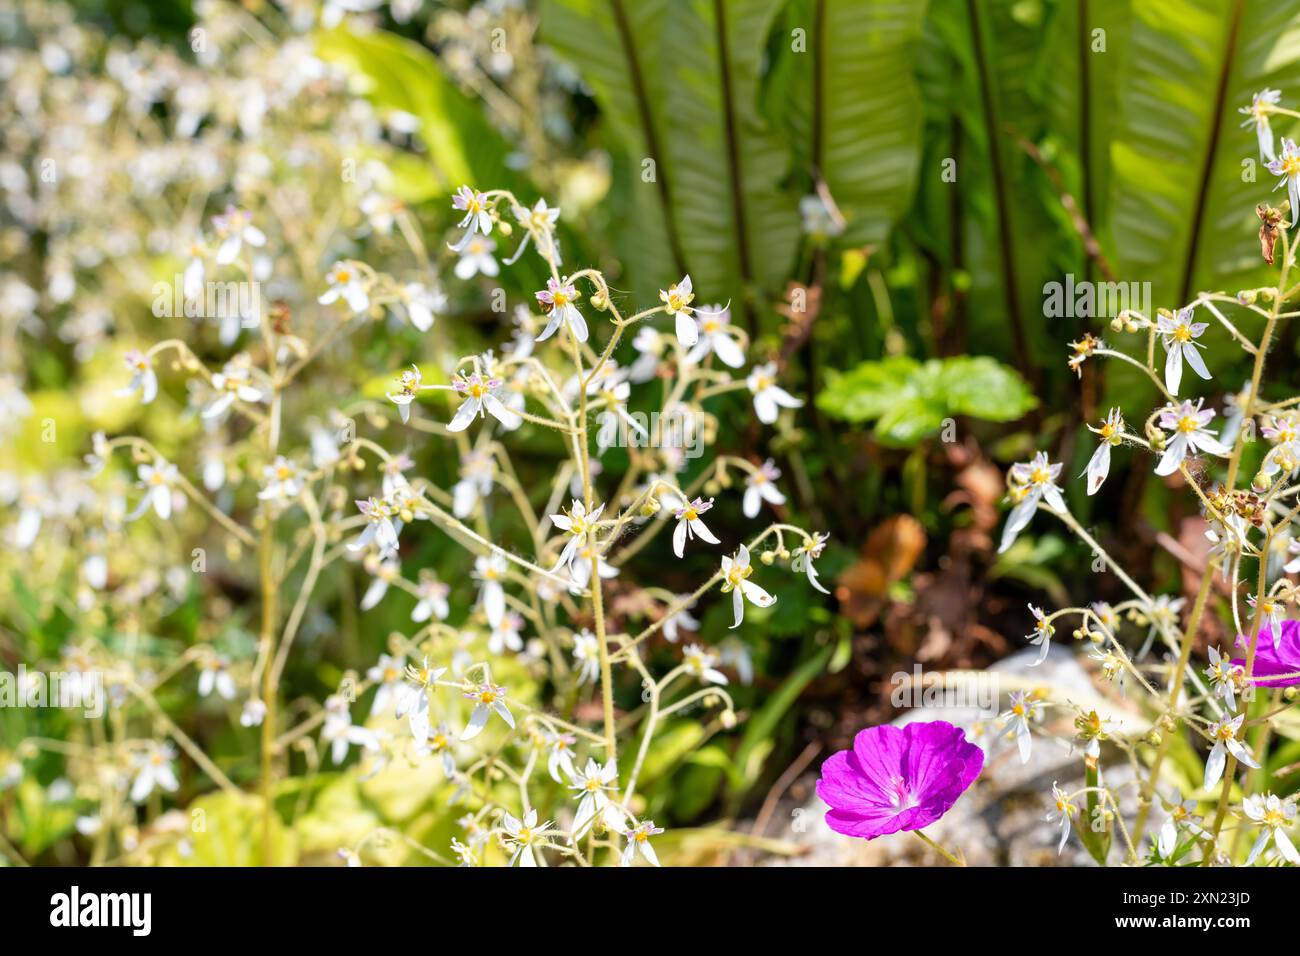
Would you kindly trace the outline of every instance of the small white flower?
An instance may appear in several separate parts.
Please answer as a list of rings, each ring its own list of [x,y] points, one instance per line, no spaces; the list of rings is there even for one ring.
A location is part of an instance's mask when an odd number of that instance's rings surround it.
[[[1089,429],[1100,436],[1101,440],[1085,470],[1087,478],[1087,492],[1090,496],[1096,493],[1108,476],[1111,458],[1111,448],[1122,444],[1124,431],[1124,423],[1122,411],[1119,407],[1112,407],[1100,428],[1094,428],[1089,424]]]
[[[1280,648],[1282,625],[1284,621],[1285,601],[1276,594],[1266,595],[1258,604],[1254,595],[1248,595],[1247,600],[1248,605],[1260,615],[1270,628],[1275,651]]]
[[[400,287],[397,291],[398,298],[393,304],[394,311],[404,315],[418,331],[427,332],[434,323],[436,314],[445,309],[447,302],[446,296],[440,289],[431,289],[418,282],[411,282]]]
[[[201,697],[208,697],[214,689],[220,697],[227,700],[234,699],[236,692],[235,682],[229,670],[229,660],[219,655],[212,655],[205,661],[201,667],[198,685],[198,692]]]
[[[753,571],[747,546],[741,545],[735,557],[724,556],[721,560],[721,568],[723,575],[722,593],[733,592],[733,609],[735,621],[731,628],[739,627],[743,620],[745,599],[760,608],[766,608],[775,603],[777,599],[749,579]]]
[[[404,685],[404,680],[406,663],[404,657],[394,657],[381,653],[376,664],[367,670],[367,678],[377,686],[370,713],[372,717],[383,713],[398,695],[399,691]]]
[[[1236,701],[1235,694],[1244,672],[1240,665],[1233,665],[1229,657],[1221,655],[1217,648],[1212,645],[1207,649],[1210,665],[1204,671],[1216,695],[1224,700],[1229,713],[1236,713]]]
[[[691,276],[685,275],[680,283],[671,285],[667,291],[661,290],[659,296],[664,305],[664,311],[675,319],[675,331],[681,345],[688,348],[695,346],[698,340],[699,330],[692,316],[693,310],[690,305],[694,298]]]
[[[500,271],[499,265],[493,254],[496,248],[496,242],[490,238],[478,237],[469,232],[468,240],[460,252],[460,257],[453,270],[458,279],[467,280],[479,274],[489,277],[496,277]]]
[[[400,577],[400,565],[394,560],[386,560],[375,563],[370,555],[371,560],[366,561],[366,568],[373,574],[373,578],[359,604],[359,609],[366,612],[377,606],[389,589],[393,581]]]
[[[436,755],[440,760],[444,775],[449,781],[455,777],[456,769],[455,748],[450,736],[449,728],[445,724],[441,724],[431,729],[426,743],[417,749],[418,756]]]
[[[395,715],[398,719],[406,718],[412,735],[417,742],[423,744],[428,740],[430,724],[430,696],[438,680],[445,674],[447,669],[430,667],[427,656],[418,666],[407,664],[405,672],[406,682],[400,685],[394,692],[396,704]]]
[[[457,517],[463,519],[471,515],[480,501],[484,500],[491,492],[496,471],[495,460],[489,452],[471,451],[462,456],[460,464],[460,479],[451,489],[453,514]]]
[[[448,596],[450,589],[448,585],[440,581],[426,569],[421,574],[416,590],[417,602],[412,611],[411,620],[417,623],[422,623],[434,616],[440,621],[446,620],[449,614]]]
[[[791,565],[792,570],[796,572],[803,571],[813,588],[825,594],[831,593],[820,583],[813,562],[820,558],[829,535],[822,533],[815,533],[806,541],[795,550]]]
[[[589,514],[584,504],[580,499],[574,498],[569,513],[554,514],[549,516],[553,524],[567,534],[567,539],[553,570],[568,566],[574,572],[573,564],[587,541],[588,537],[603,510],[603,504],[595,506]]]
[[[1246,797],[1243,804],[1243,813],[1260,827],[1260,833],[1245,864],[1250,867],[1272,839],[1285,860],[1300,867],[1300,855],[1287,833],[1295,823],[1296,809],[1294,798],[1281,799],[1275,794],[1267,793]]]
[[[1160,412],[1159,427],[1174,432],[1174,436],[1167,441],[1164,452],[1155,470],[1156,475],[1165,476],[1177,471],[1182,462],[1190,455],[1200,451],[1226,458],[1232,451],[1225,446],[1210,432],[1204,427],[1216,416],[1212,409],[1202,409],[1203,398],[1194,403],[1184,400],[1179,406],[1169,404]]]
[[[218,237],[222,240],[215,257],[218,264],[226,265],[236,261],[244,242],[254,247],[262,247],[266,241],[265,235],[252,224],[250,214],[233,206],[227,206],[225,213],[213,217],[213,225]]]
[[[506,704],[506,691],[504,687],[493,684],[489,681],[483,681],[473,689],[465,692],[463,696],[476,702],[469,721],[460,736],[461,741],[472,739],[482,731],[491,713],[495,711],[509,727],[514,728],[516,722]]]
[[[488,648],[491,653],[501,655],[507,650],[517,653],[523,650],[524,644],[521,634],[524,624],[523,618],[519,614],[512,612],[506,612],[496,626],[492,628],[488,642]]]
[[[720,305],[708,305],[696,310],[698,326],[697,342],[686,357],[687,362],[698,363],[711,353],[716,354],[719,360],[731,368],[739,368],[745,364],[745,354],[736,340],[734,331],[730,323],[730,309]]]
[[[573,655],[578,672],[578,683],[595,683],[599,678],[600,667],[599,660],[599,646],[597,637],[586,629],[584,629],[574,636]]]
[[[536,300],[547,308],[548,322],[541,335],[537,336],[537,341],[544,341],[550,337],[564,324],[578,342],[586,342],[589,334],[585,320],[575,305],[578,295],[576,288],[566,277],[559,280],[552,277],[547,280],[547,289],[535,293]]]
[[[386,397],[397,406],[403,423],[409,423],[410,406],[422,388],[422,375],[418,367],[413,364],[409,370],[404,370],[397,379],[397,390],[386,392]]]
[[[1054,807],[1045,818],[1048,822],[1057,821],[1061,828],[1061,837],[1058,846],[1058,857],[1063,850],[1071,831],[1071,820],[1078,812],[1078,808],[1074,806],[1068,794],[1059,788],[1055,780],[1052,785],[1052,792]]]
[[[1239,108],[1238,112],[1248,117],[1241,123],[1242,127],[1254,127],[1256,131],[1261,160],[1272,161],[1276,158],[1268,106],[1275,106],[1280,102],[1281,94],[1280,90],[1265,89],[1254,94],[1250,106]]]
[[[574,746],[577,740],[576,736],[566,733],[549,733],[545,740],[548,751],[548,773],[555,782],[560,784],[564,783],[561,772],[570,777],[575,774],[574,757]]]
[[[506,560],[498,555],[494,554],[489,556],[481,556],[476,559],[473,577],[480,582],[479,604],[482,608],[489,624],[494,627],[499,623],[505,612],[505,595],[502,583],[508,570]]]
[[[465,397],[448,426],[450,432],[464,431],[475,417],[483,418],[488,411],[507,428],[517,428],[523,419],[502,402],[502,389],[503,383],[500,379],[484,376],[477,371],[467,376],[461,375],[454,380],[452,388]]]
[[[178,480],[179,474],[177,467],[158,457],[153,464],[142,464],[138,467],[139,485],[145,490],[145,494],[137,508],[128,516],[128,520],[134,520],[142,515],[151,506],[158,517],[164,521],[170,519],[173,502],[173,487]]]
[[[538,815],[536,809],[530,809],[525,815],[522,821],[507,812],[503,814],[502,825],[507,834],[505,843],[512,852],[509,866],[536,867],[537,863],[533,849],[534,844],[540,843],[551,826],[550,822],[538,823]]]
[[[372,750],[378,747],[378,737],[366,728],[353,725],[349,711],[347,700],[337,695],[333,695],[325,701],[326,717],[322,726],[321,741],[329,745],[332,762],[337,765],[346,759],[349,747],[354,744]]]
[[[264,467],[263,471],[264,485],[258,495],[259,499],[283,502],[296,498],[304,486],[304,479],[297,465],[283,456],[277,456],[273,463]]]
[[[646,820],[622,833],[628,842],[620,859],[620,866],[627,867],[632,865],[635,857],[639,853],[650,865],[658,867],[660,863],[650,843],[648,838],[664,833],[663,828],[656,827],[652,821]]]
[[[135,803],[141,803],[157,788],[170,793],[178,791],[178,784],[172,764],[175,757],[175,751],[169,743],[151,744],[146,752],[137,754],[132,758],[136,770],[130,793],[130,800]]]
[[[1035,664],[1041,664],[1046,657],[1050,647],[1050,641],[1055,629],[1045,615],[1042,609],[1029,604],[1028,607],[1035,620],[1034,629],[1027,637],[1030,643],[1041,648]]]
[[[201,418],[207,420],[219,419],[233,404],[237,399],[249,403],[259,403],[267,401],[265,393],[253,383],[251,370],[243,359],[238,358],[226,364],[221,372],[212,374],[211,384],[213,391],[213,397],[200,413]]]
[[[576,842],[585,835],[597,818],[603,818],[608,826],[616,820],[611,829],[615,829],[622,824],[621,812],[611,802],[609,792],[617,788],[618,776],[616,763],[611,760],[602,766],[590,757],[583,770],[572,774],[570,789],[579,793],[579,802],[573,825],[573,837]]]
[[[707,528],[700,516],[713,507],[713,499],[705,500],[698,497],[682,505],[674,510],[677,521],[673,537],[673,549],[678,559],[683,557],[686,542],[695,537],[712,544],[720,543],[719,539]]]
[[[361,271],[350,262],[338,261],[333,264],[326,277],[329,287],[318,299],[318,303],[328,305],[342,298],[355,313],[362,313],[369,309],[370,301],[368,289],[369,283]]]
[[[1157,840],[1157,847],[1162,858],[1168,860],[1176,850],[1178,841],[1178,832],[1180,828],[1186,829],[1195,836],[1206,836],[1205,831],[1193,821],[1192,815],[1197,805],[1195,800],[1183,800],[1181,793],[1176,790],[1170,805],[1170,810],[1160,829]]]
[[[764,501],[775,506],[783,505],[786,499],[776,486],[775,482],[781,475],[780,469],[775,466],[773,460],[769,458],[760,466],[747,474],[745,491],[742,506],[745,517],[752,519],[758,516]]]
[[[157,377],[148,356],[136,349],[130,349],[124,355],[125,363],[132,376],[128,386],[118,391],[117,395],[126,396],[140,390],[142,404],[150,404],[157,395],[158,387]]]
[[[699,644],[687,646],[683,653],[683,661],[685,670],[703,682],[712,684],[725,685],[729,683],[728,678],[716,669],[717,657]]]
[[[486,199],[483,194],[467,185],[462,185],[453,196],[453,207],[465,213],[458,226],[467,230],[463,238],[452,248],[458,251],[462,251],[477,233],[486,236],[492,231],[493,218]]]
[[[509,266],[519,259],[535,235],[539,253],[544,257],[553,261],[558,266],[560,262],[559,249],[555,237],[555,226],[562,211],[558,208],[549,207],[544,198],[539,198],[531,210],[523,207],[516,207],[511,211],[524,230],[523,238],[515,252],[505,263]]]
[[[1251,768],[1258,768],[1259,764],[1253,758],[1243,744],[1237,739],[1237,734],[1246,715],[1240,714],[1234,718],[1221,720],[1210,727],[1210,736],[1215,742],[1209,754],[1206,764],[1203,786],[1205,790],[1210,790],[1219,782],[1225,769],[1226,761],[1229,754],[1235,757],[1239,763]]]
[[[752,394],[755,411],[760,421],[765,424],[771,424],[777,421],[781,408],[795,409],[803,406],[804,401],[795,397],[776,385],[776,366],[774,362],[754,367],[747,379],[747,385]]]
[[[397,549],[401,524],[397,509],[387,497],[382,499],[372,496],[368,499],[354,501],[359,510],[367,519],[367,524],[361,534],[347,544],[347,548],[354,552],[362,550],[373,542],[382,557],[394,553]]]
[[[1211,376],[1200,353],[1201,346],[1194,340],[1201,336],[1208,327],[1207,323],[1193,323],[1194,307],[1190,306],[1176,312],[1174,316],[1162,315],[1158,317],[1156,332],[1161,335],[1167,354],[1165,366],[1165,383],[1170,393],[1177,395],[1181,380],[1184,358],[1201,379],[1210,380]]]
[[[259,700],[250,699],[246,701],[241,711],[240,720],[241,726],[247,727],[260,726],[265,717],[266,709],[265,703]]]
[[[998,553],[1005,552],[1031,519],[1040,501],[1045,499],[1050,507],[1058,513],[1066,513],[1067,509],[1056,481],[1063,466],[1059,463],[1051,464],[1046,453],[1039,451],[1031,461],[1014,464],[1010,470],[1011,483],[1008,495],[1014,506],[1007,519]]]
[[[674,614],[670,615],[665,619],[661,629],[667,641],[674,643],[679,639],[679,628],[683,628],[689,631],[698,631],[701,623],[689,613],[688,607],[683,607],[683,609]],[[674,605],[681,598],[676,598]],[[693,603],[689,607],[694,607]]]
[[[1041,719],[1040,702],[1025,691],[1011,691],[1008,710],[1001,714],[999,719],[1003,722],[1004,732],[1003,736],[1009,738],[1014,737],[1017,745],[1022,764],[1028,763],[1032,749],[1031,724]]]
[[[1282,155],[1268,162],[1267,169],[1281,179],[1275,188],[1287,187],[1292,219],[1296,219],[1300,208],[1300,151],[1292,139],[1282,138]]]

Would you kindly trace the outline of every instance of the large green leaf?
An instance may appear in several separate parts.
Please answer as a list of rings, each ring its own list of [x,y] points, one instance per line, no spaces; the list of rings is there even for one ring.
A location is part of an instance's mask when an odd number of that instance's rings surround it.
[[[795,0],[787,5],[774,51],[773,81],[765,96],[766,111],[788,131],[799,167],[819,173],[847,222],[845,240],[858,243],[879,243],[910,203],[916,186],[922,131],[921,97],[914,74],[927,0],[888,0],[867,4],[846,0]]]
[[[776,290],[790,271],[799,233],[797,198],[782,185],[790,169],[790,148],[761,118],[757,106],[761,55],[781,0],[544,0],[542,37],[572,62],[592,89],[619,152],[631,166],[618,181],[629,193],[629,213],[617,227],[620,245],[634,251],[628,262],[639,298],[650,295],[668,279],[689,271],[702,301],[731,300],[740,309],[756,289]]]
[[[1254,216],[1254,204],[1272,198],[1273,179],[1260,164],[1254,131],[1240,128],[1237,108],[1248,104],[1253,93],[1264,88],[1294,89],[1300,85],[1300,3],[1295,0],[1261,3],[1238,0],[1133,0],[1132,35],[1122,73],[1120,96],[1122,115],[1112,146],[1112,220],[1110,224],[1120,279],[1151,282],[1155,306],[1180,306],[1201,290],[1233,289],[1254,283],[1261,265]],[[1243,163],[1254,163],[1257,182],[1243,181]]]

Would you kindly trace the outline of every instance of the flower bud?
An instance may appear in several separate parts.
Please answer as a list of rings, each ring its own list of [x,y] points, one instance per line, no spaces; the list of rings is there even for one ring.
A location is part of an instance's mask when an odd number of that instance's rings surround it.
[[[760,556],[760,562],[766,566],[770,566],[774,563],[776,556],[774,552],[770,551],[764,551]]]

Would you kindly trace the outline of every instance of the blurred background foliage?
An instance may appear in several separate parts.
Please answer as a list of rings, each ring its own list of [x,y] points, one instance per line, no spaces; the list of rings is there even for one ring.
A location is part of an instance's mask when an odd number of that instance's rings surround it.
[[[561,208],[565,262],[598,265],[634,302],[653,303],[659,289],[689,272],[702,301],[723,301],[810,401],[797,429],[764,440],[742,399],[724,396],[721,443],[783,467],[793,515],[832,534],[822,578],[835,584],[829,607],[798,581],[780,586],[776,608],[746,618],[755,681],[736,695],[748,720],[721,737],[689,717],[675,722],[654,746],[645,776],[649,815],[671,828],[715,816],[752,814],[793,759],[844,743],[863,724],[889,718],[889,675],[912,667],[982,666],[1021,646],[1027,601],[1104,600],[1119,592],[1050,526],[1034,528],[1001,558],[992,553],[1005,465],[1043,447],[1077,476],[1095,446],[1084,427],[1114,403],[1143,416],[1155,400],[1149,385],[1121,366],[1066,368],[1071,340],[1110,333],[1106,317],[1047,315],[1044,284],[1066,280],[1150,283],[1152,309],[1180,307],[1202,290],[1237,290],[1262,276],[1254,208],[1273,188],[1237,111],[1261,88],[1300,89],[1300,0],[540,0],[536,2],[426,3],[403,23],[379,7],[374,31],[345,23],[317,34],[319,56],[346,67],[375,107],[418,116],[421,132],[383,158],[395,174],[394,191],[436,235],[454,220],[447,195],[463,182],[542,196]],[[1070,483],[1069,504],[1111,551],[1159,590],[1194,582],[1199,530],[1194,505],[1122,455],[1095,500]],[[393,821],[414,838],[443,845],[453,832],[424,780],[374,787],[324,772],[285,789],[285,805],[311,798],[285,853],[326,852],[352,834]],[[338,635],[307,642],[288,675],[294,694],[323,697],[349,667],[365,667],[410,614],[401,594],[357,620],[355,570],[330,572]],[[186,4],[78,0],[81,16],[110,30],[184,47],[191,16]],[[72,820],[18,792],[18,844],[36,854],[67,832]],[[75,628],[66,617],[46,614],[19,582],[12,620],[53,656]],[[459,301],[466,352],[500,338],[499,322],[483,296]],[[255,735],[213,713],[196,734],[217,754],[255,747]],[[403,559],[457,581],[462,555],[428,539]],[[167,620],[165,640],[187,644],[204,595],[194,594]],[[503,73],[464,67],[465,29],[481,31],[477,47],[510,60]],[[500,278],[512,301],[527,298],[542,281],[528,258]],[[1245,372],[1221,356],[1205,393],[1217,407]],[[726,636],[726,608],[708,607],[700,635],[710,644]],[[236,593],[222,639],[252,644]],[[377,395],[391,366],[383,339],[369,343]],[[435,482],[453,478],[455,462],[420,461]],[[700,557],[663,572],[690,582],[706,562]],[[35,366],[30,371],[55,399],[60,373]],[[1292,326],[1279,350],[1284,368],[1298,351]],[[720,521],[742,526],[738,507],[720,501]],[[808,214],[811,196],[839,222]],[[635,704],[636,686],[620,688],[620,704]],[[89,425],[69,437],[84,447]]]

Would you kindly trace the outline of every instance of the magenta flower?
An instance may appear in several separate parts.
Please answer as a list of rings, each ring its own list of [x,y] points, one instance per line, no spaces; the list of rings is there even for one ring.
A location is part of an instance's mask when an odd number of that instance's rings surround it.
[[[816,787],[819,797],[830,806],[825,818],[830,828],[842,834],[870,839],[904,830],[919,830],[941,818],[979,775],[985,758],[982,749],[966,740],[962,730],[944,721],[910,723],[904,727],[880,726],[865,728],[855,736],[853,749],[834,753],[824,764]]]
[[[1300,671],[1300,620],[1284,620],[1281,625],[1281,636],[1275,648],[1271,626],[1267,625],[1261,627],[1257,640],[1257,649],[1253,671],[1254,676],[1264,676],[1272,674],[1294,674]],[[1271,681],[1263,680],[1254,682],[1257,687],[1282,687],[1300,685],[1300,677],[1289,677]],[[1248,639],[1246,635],[1238,635],[1237,646],[1244,654],[1248,649]],[[1244,657],[1232,659],[1232,664],[1245,667],[1246,661]]]

